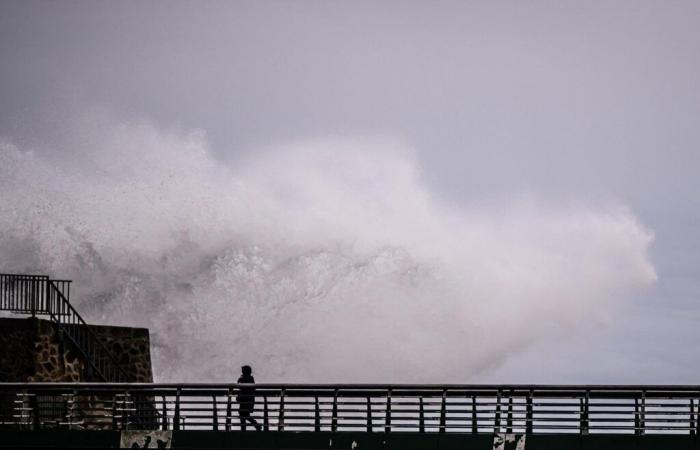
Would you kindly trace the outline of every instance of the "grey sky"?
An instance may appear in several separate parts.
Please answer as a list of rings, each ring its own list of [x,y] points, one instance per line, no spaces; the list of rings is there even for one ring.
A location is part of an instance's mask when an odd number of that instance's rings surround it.
[[[85,109],[101,107],[124,119],[144,118],[162,126],[203,129],[216,156],[229,161],[272,143],[329,135],[385,135],[400,138],[416,149],[427,181],[440,196],[455,203],[497,202],[505,196],[535,194],[552,201],[621,202],[657,235],[651,254],[660,279],[654,288],[624,309],[610,327],[594,325],[559,343],[539,343],[484,379],[500,381],[654,382],[695,382],[699,363],[700,271],[700,56],[700,2],[693,1],[381,2],[46,2],[0,1],[0,136],[38,148],[61,136],[60,117]]]

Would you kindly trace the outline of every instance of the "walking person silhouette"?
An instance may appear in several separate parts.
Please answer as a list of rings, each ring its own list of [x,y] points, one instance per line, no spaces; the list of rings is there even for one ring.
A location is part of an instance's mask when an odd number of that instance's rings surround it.
[[[250,414],[254,411],[255,399],[255,386],[241,386],[236,399],[239,405],[239,416],[241,424],[241,431],[246,431],[246,422],[250,422],[259,432],[262,428]],[[238,379],[238,384],[247,384],[254,385],[255,383],[251,366],[246,365],[242,367],[242,374]]]

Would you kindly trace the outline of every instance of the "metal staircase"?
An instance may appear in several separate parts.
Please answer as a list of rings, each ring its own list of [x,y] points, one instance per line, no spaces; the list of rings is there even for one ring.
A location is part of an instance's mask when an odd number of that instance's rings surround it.
[[[67,340],[81,355],[86,363],[89,378],[96,378],[105,382],[126,382],[130,381],[126,371],[119,364],[106,346],[69,302],[71,281],[51,279],[47,276],[39,275],[0,274],[0,310],[21,314],[25,314],[33,316],[42,315],[47,316],[56,325],[59,336]]]

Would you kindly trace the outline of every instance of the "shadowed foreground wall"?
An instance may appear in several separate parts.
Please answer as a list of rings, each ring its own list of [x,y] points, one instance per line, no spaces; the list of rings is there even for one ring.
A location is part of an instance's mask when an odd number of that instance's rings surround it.
[[[60,339],[55,324],[47,320],[31,318],[0,318],[0,382],[55,382],[102,381],[85,369],[86,363],[81,354],[65,339]],[[91,329],[104,343],[123,369],[127,372],[128,382],[153,382],[150,349],[149,329],[95,325],[90,325]]]
[[[466,450],[506,450],[512,447],[494,447],[494,436],[490,434],[388,433],[366,433],[262,432],[174,431],[172,438],[172,448],[198,449],[207,448],[222,448],[248,450],[294,449],[317,450]],[[699,441],[694,436],[684,435],[571,435],[541,434],[528,436],[523,450],[699,450]],[[121,434],[117,431],[45,431],[0,431],[0,448],[119,448]]]

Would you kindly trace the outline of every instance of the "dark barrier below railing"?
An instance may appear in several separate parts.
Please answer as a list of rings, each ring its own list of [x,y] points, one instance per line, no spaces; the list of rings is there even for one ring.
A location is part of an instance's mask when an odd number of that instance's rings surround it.
[[[141,429],[168,430],[256,431],[256,423],[262,431],[362,432],[373,433],[409,432],[414,433],[512,433],[529,434],[550,433],[573,434],[699,434],[700,386],[555,386],[533,385],[331,385],[267,384],[250,385],[198,384],[116,384],[0,383],[0,427],[14,429],[129,430]],[[251,420],[244,424],[240,421],[247,416],[249,410]]]

